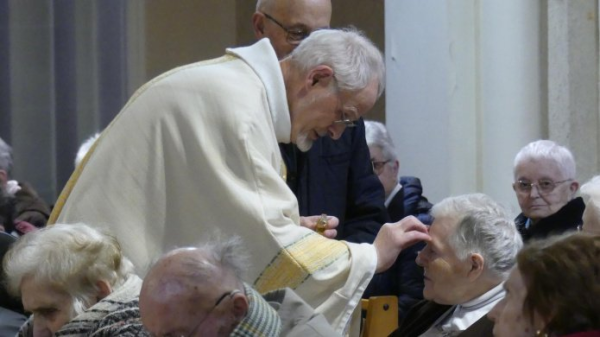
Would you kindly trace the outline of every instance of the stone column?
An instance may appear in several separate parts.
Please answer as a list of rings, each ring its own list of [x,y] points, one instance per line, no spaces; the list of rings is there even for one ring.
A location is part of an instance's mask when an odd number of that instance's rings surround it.
[[[598,48],[598,0],[549,0],[547,4],[548,8],[548,107],[549,135],[551,139],[571,148],[577,163],[578,177],[582,183],[600,171],[599,147],[600,123],[598,96],[599,65]]]

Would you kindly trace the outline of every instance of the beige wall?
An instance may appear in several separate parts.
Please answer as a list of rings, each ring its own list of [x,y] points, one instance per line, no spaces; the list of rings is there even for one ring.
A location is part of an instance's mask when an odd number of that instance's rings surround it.
[[[254,40],[251,24],[251,16],[255,9],[256,2],[252,0],[209,0],[205,1],[191,0],[154,0],[146,2],[146,71],[148,79],[153,77],[176,66],[222,55],[225,48],[230,46],[251,44]],[[384,48],[384,0],[371,1],[357,0],[333,0],[333,10],[332,27],[339,27],[353,25],[362,30],[383,52]],[[382,97],[367,116],[368,119],[384,120],[385,101]]]
[[[222,55],[225,48],[236,44],[236,4],[234,0],[208,0],[204,1],[192,0],[154,0],[146,2],[146,68],[147,78],[151,78],[174,67],[185,64]]]

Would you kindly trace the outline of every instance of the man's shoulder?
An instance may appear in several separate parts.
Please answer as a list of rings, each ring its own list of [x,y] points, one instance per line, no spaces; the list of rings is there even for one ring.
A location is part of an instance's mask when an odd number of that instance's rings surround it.
[[[409,309],[399,326],[400,327],[389,336],[396,337],[414,337],[419,336],[430,328],[440,316],[441,316],[453,307],[449,305],[443,305],[427,300],[422,300]]]

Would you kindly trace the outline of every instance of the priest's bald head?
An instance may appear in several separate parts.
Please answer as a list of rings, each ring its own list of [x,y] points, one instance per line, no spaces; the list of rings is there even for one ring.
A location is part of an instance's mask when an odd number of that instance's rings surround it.
[[[355,122],[372,108],[384,89],[385,81],[384,75],[385,71],[383,57],[381,53],[373,43],[361,33],[352,29],[345,30],[323,29],[314,32],[300,43],[298,47],[287,57],[280,62],[285,85],[292,126],[290,139],[302,151],[308,151],[316,139],[325,135],[337,140],[346,127],[353,127]]]
[[[330,0],[258,0],[256,10],[252,17],[252,22],[255,35],[257,39],[268,38],[273,46],[279,59],[281,59],[289,54],[307,37],[314,31],[320,29],[329,28],[330,24],[332,8]]]

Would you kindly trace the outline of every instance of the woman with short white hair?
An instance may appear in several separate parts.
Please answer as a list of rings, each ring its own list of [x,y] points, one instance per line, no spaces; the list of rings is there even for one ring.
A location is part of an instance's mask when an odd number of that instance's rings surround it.
[[[121,248],[116,238],[83,224],[67,225],[62,224],[49,227],[28,234],[20,238],[11,248],[4,259],[4,270],[7,277],[7,286],[10,293],[15,296],[20,296],[25,310],[31,312],[32,316],[22,327],[18,336],[89,336],[101,330],[103,336],[121,336],[128,333],[137,333],[142,328],[139,319],[138,298],[142,282],[140,278],[133,274],[133,265],[121,254]]]
[[[515,220],[518,229],[525,241],[535,238],[539,239],[554,234],[558,234],[575,229],[582,224],[582,216],[585,206],[582,199],[576,196],[579,184],[576,178],[576,167],[574,158],[570,150],[550,140],[539,140],[530,143],[521,149],[514,159],[514,180],[513,187],[522,212]]]

